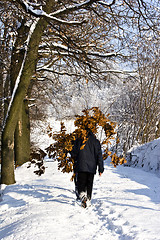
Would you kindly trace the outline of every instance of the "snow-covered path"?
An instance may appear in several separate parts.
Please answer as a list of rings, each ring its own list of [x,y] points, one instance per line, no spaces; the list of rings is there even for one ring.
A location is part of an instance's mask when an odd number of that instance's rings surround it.
[[[53,240],[51,239],[64,240],[74,239],[79,240],[129,240],[133,239],[140,240],[160,240],[160,179],[154,175],[141,170],[120,166],[115,169],[105,161],[105,171],[102,177],[95,175],[92,204],[92,207],[88,209],[83,209],[75,202],[74,183],[70,181],[71,174],[64,174],[57,170],[57,162],[46,161],[46,172],[43,176],[39,177],[33,173],[33,168],[26,168],[26,164],[16,170],[16,177],[17,183],[11,186],[2,186],[4,189],[3,201],[0,202],[0,239],[9,240]]]

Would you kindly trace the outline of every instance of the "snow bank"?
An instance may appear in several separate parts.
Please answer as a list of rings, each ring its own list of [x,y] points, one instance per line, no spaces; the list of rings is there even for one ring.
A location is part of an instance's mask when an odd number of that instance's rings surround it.
[[[160,138],[158,138],[153,141],[137,147],[133,147],[132,150],[131,148],[127,155],[127,165],[129,166],[141,168],[146,171],[152,172],[158,175],[159,178],[160,176]]]

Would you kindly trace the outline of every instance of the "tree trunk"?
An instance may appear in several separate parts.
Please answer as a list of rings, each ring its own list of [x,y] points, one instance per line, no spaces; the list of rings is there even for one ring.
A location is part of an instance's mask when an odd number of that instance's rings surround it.
[[[10,83],[8,75],[5,80],[4,87],[4,94],[3,92],[4,96],[3,94],[5,100],[4,101],[3,114],[3,118],[5,118],[5,116],[6,116],[9,104],[10,96],[11,92],[10,91]]]
[[[3,109],[2,105],[3,99],[3,76],[2,71],[3,73],[3,68],[1,66],[1,60],[0,63],[0,128],[2,126],[3,114]]]
[[[16,167],[19,166],[20,166],[26,162],[29,161],[30,155],[30,126],[29,115],[28,102],[26,99],[22,105],[22,107],[20,117],[18,121],[14,136],[14,149],[15,163]]]
[[[0,154],[1,152],[1,132],[3,120],[3,104],[2,106],[3,100],[3,76],[2,72],[3,74],[3,69],[1,59],[0,62]],[[1,154],[0,156],[0,164],[1,162]]]
[[[1,159],[1,183],[8,184],[6,185],[13,183],[11,184],[15,183],[14,170],[14,160],[13,162],[14,156],[13,157],[14,150],[13,152],[14,146],[14,136],[13,132],[6,128],[5,131],[2,132],[2,139],[1,154],[2,152]],[[12,126],[13,125],[9,126],[12,127]]]

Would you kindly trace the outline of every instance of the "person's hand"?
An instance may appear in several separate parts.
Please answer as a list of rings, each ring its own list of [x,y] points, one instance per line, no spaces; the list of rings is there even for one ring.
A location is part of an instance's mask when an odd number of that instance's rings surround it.
[[[99,172],[99,176],[102,176],[102,174],[103,173]]]

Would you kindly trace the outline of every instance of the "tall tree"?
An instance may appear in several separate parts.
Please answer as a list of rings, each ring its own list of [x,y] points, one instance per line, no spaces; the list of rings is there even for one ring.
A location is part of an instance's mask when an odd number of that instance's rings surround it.
[[[17,124],[19,119],[20,128],[22,123],[22,119],[20,116],[22,109],[22,105],[28,89],[30,82],[31,78],[35,72],[35,68],[37,61],[38,49],[40,40],[44,30],[46,28],[47,22],[43,18],[39,19],[41,20],[37,19],[31,25],[27,41],[27,47],[18,77],[17,77],[11,100],[8,111],[8,113],[2,134],[2,173],[1,182],[7,184],[11,184],[15,182],[14,171],[14,135]],[[49,11],[52,5],[51,2],[53,1],[48,1],[46,7],[46,12]]]

